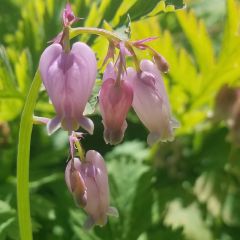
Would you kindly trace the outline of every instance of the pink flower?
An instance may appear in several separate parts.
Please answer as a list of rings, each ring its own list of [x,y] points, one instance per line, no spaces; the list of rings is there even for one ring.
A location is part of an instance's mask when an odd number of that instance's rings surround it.
[[[89,216],[85,224],[85,227],[89,228],[95,224],[102,226],[107,223],[107,215],[118,216],[118,213],[116,209],[112,207],[109,207],[109,195],[108,176],[106,166],[104,160],[100,154],[93,150],[87,151],[86,158],[82,162],[77,158],[68,162],[65,172],[65,180],[69,190],[73,195],[78,205],[82,206]]]
[[[168,97],[166,91],[160,72],[155,64],[148,60],[141,60],[140,66],[141,72],[137,73],[133,68],[127,68],[127,79],[132,86],[134,90],[134,97],[132,105],[136,113],[140,119],[146,127],[150,132],[147,139],[149,146],[159,140],[164,141],[169,141],[173,140],[173,128],[177,128],[178,124],[171,116],[171,112]]]
[[[92,135],[94,127],[92,120],[83,116],[83,112],[90,96],[96,79],[96,73],[97,69],[95,56],[92,50],[84,43],[76,42],[69,53],[64,52],[60,44],[55,43],[46,48],[41,57],[39,67],[42,80],[55,109],[56,113],[56,117],[47,123],[47,127],[49,135],[56,130],[61,124],[64,129],[70,131],[78,129],[80,125]]]
[[[115,71],[114,73],[114,68],[111,62],[107,67],[107,68],[104,74],[102,87],[99,93],[99,101],[100,111],[102,115],[103,122],[104,128],[104,136],[105,142],[113,145],[121,142],[124,136],[124,133],[127,127],[126,117],[133,100],[133,92],[132,88],[129,83],[123,80],[117,81]]]

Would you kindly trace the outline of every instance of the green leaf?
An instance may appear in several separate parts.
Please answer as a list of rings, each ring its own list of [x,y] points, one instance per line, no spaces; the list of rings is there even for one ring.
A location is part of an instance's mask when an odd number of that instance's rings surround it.
[[[18,92],[19,91],[16,91],[12,90],[14,91],[8,90],[0,90],[0,100],[1,98],[8,99],[16,99],[14,98],[19,99],[23,99],[23,95]]]
[[[15,99],[0,99],[0,121],[8,121],[12,120],[20,114],[23,105],[23,101],[21,100],[15,100],[16,97],[13,98]]]
[[[154,225],[154,229],[150,229],[147,234],[148,238],[146,239],[151,240],[157,240],[161,239],[166,240],[164,239],[171,240],[185,240],[182,233],[182,227],[178,228],[174,228],[174,230],[172,227],[168,227],[160,225],[156,225],[155,227]]]
[[[87,217],[86,214],[84,214],[82,209],[70,209],[70,225],[72,228],[75,235],[73,238],[73,240],[100,240],[100,239],[94,232],[92,228],[90,231],[87,231],[83,228],[84,222],[85,221]]]
[[[31,79],[31,66],[32,68],[31,56],[28,50],[24,50],[19,56],[18,62],[15,65],[16,76],[17,78],[18,83],[18,87],[21,92],[26,94],[31,82],[30,77]]]
[[[0,240],[10,239],[8,238],[11,237],[11,239],[17,239],[18,235],[18,228],[17,223],[16,210],[14,209],[5,201],[0,200]]]
[[[129,14],[132,21],[134,21],[140,19],[141,17],[145,17],[149,14],[151,15],[155,15],[160,13],[164,11],[174,11],[175,9],[179,9],[184,7],[184,3],[183,0],[163,0],[159,2],[159,0],[153,0],[149,1],[143,0],[139,0],[137,1],[133,1],[132,0],[133,4],[121,17],[120,15],[120,20],[118,24],[118,26],[123,24],[126,19],[128,14]],[[157,8],[155,13],[154,9],[155,8],[155,6]]]
[[[97,80],[92,93],[90,98],[84,110],[84,115],[90,115],[94,113],[95,111],[96,106],[98,102],[98,95],[100,88],[102,84],[102,81],[101,80]]]
[[[240,38],[239,29],[239,25],[240,21],[239,18],[240,10],[236,1],[234,0],[226,0],[227,17],[226,20],[225,24],[223,40],[222,47],[221,56],[222,60],[228,56],[232,52],[238,49],[239,49]]]
[[[128,231],[126,233],[126,240],[129,239],[137,239],[141,233],[145,232],[151,225],[152,223],[152,210],[153,198],[152,183],[153,173],[151,170],[142,174],[140,178],[137,183],[137,184],[130,214],[130,219],[128,227]]]
[[[9,121],[15,118],[20,112],[22,108],[23,102],[23,95],[17,90],[17,86],[15,77],[6,52],[5,48],[2,46],[0,46],[0,121]]]
[[[187,38],[187,39],[191,45],[196,58],[197,63],[199,66],[202,72],[208,72],[213,68],[215,60],[214,53],[212,45],[212,43],[208,34],[205,26],[202,21],[197,20],[194,13],[192,11],[188,12],[184,11],[179,11],[178,13],[177,11],[177,16],[183,30]]]
[[[106,155],[106,159],[108,162],[109,178],[112,201],[112,205],[118,209],[119,213],[119,219],[109,218],[110,223],[108,227],[105,231],[98,231],[97,234],[103,238],[107,238],[111,233],[112,239],[137,239],[138,236],[148,228],[151,221],[152,196],[151,185],[152,173],[147,165],[144,164],[144,160],[148,154],[148,152],[143,143],[136,141],[126,143],[116,146],[113,151]],[[146,225],[146,218],[148,223]]]
[[[180,201],[179,200],[175,200],[171,202],[170,201],[169,205],[164,221],[164,223],[168,226],[172,226],[173,229],[176,229],[180,227],[183,227],[183,232],[187,239],[196,240],[212,240],[214,239],[203,218],[199,207],[196,202],[191,204],[191,205],[184,207]]]
[[[16,87],[16,83],[14,74],[8,58],[5,48],[2,46],[0,46],[0,89],[14,90]]]

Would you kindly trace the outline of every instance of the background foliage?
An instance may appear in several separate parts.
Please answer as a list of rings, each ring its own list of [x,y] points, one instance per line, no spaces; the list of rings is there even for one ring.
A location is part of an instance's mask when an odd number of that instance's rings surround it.
[[[139,39],[150,36],[160,36],[151,45],[165,56],[170,65],[170,72],[164,76],[172,104],[172,111],[182,126],[177,130],[175,142],[170,143],[161,143],[150,149],[145,145],[147,132],[131,111],[128,117],[129,126],[127,130],[124,143],[114,148],[105,145],[102,139],[103,126],[97,113],[93,117],[96,127],[94,136],[88,136],[83,142],[85,149],[96,149],[105,156],[109,172],[112,205],[116,206],[120,213],[119,219],[110,218],[109,222],[105,228],[97,227],[87,233],[82,227],[85,217],[82,210],[75,207],[71,197],[66,188],[63,175],[66,161],[69,154],[66,134],[60,131],[49,138],[43,126],[35,126],[32,137],[30,170],[31,208],[34,231],[34,239],[78,239],[89,240],[93,239],[140,240],[179,239],[194,240],[203,239],[238,240],[240,232],[240,169],[239,128],[237,124],[239,113],[223,118],[216,112],[224,113],[228,97],[216,102],[216,95],[225,84],[234,89],[238,89],[240,77],[240,4],[238,0],[186,1],[189,8],[169,13],[175,8],[182,8],[183,1],[152,1],[149,5],[143,0],[135,1],[104,0],[100,1],[82,0],[74,0],[73,7],[76,15],[86,18],[79,25],[86,26],[106,26],[106,21],[119,32],[124,25],[128,12],[132,20],[132,39]],[[60,30],[60,15],[64,2],[59,0],[40,0],[36,1],[16,0],[1,0],[0,17],[0,194],[0,239],[18,239],[18,230],[16,210],[16,154],[20,114],[41,53],[48,43]],[[92,36],[83,35],[79,38],[91,44],[99,59],[103,59],[106,50],[106,40]],[[53,116],[53,110],[44,91],[41,91],[35,113],[41,116]],[[143,57],[150,57],[140,52]]]

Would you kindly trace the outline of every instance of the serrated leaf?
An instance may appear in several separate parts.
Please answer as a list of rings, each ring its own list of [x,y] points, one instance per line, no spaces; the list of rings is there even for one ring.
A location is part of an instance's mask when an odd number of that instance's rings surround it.
[[[15,118],[20,112],[22,108],[23,102],[23,96],[17,89],[17,85],[15,79],[14,74],[9,61],[5,48],[1,46],[0,49],[0,121],[9,121]]]
[[[183,30],[187,38],[191,45],[196,58],[197,63],[200,67],[201,71],[205,73],[211,71],[209,70],[213,68],[215,61],[214,53],[211,41],[205,26],[201,20],[197,20],[193,11],[188,12],[184,11],[179,11],[178,13],[177,11],[177,16]]]
[[[112,205],[118,209],[119,213],[119,220],[110,219],[110,229],[117,229],[113,231],[112,230],[113,238],[128,239],[136,239],[142,231],[143,233],[149,225],[144,226],[144,218],[151,220],[152,195],[151,192],[151,180],[152,174],[148,166],[143,162],[147,155],[148,151],[143,143],[136,141],[131,142],[126,142],[118,146],[106,156],[108,164],[110,187],[112,198]],[[108,233],[100,232],[102,238]],[[138,224],[142,226],[141,228],[137,228]]]
[[[5,48],[2,46],[0,46],[0,89],[14,90],[16,88],[16,84],[14,74],[8,58]]]
[[[232,52],[234,52],[234,48],[239,49],[240,38],[239,29],[239,25],[240,21],[239,16],[240,12],[239,3],[236,2],[238,1],[232,0],[226,0],[226,2],[227,16],[225,25],[224,32],[222,47],[223,51],[221,51],[221,56],[222,60]]]
[[[28,50],[24,50],[20,55],[18,61],[15,65],[16,77],[17,77],[18,85],[18,89],[23,93],[27,93],[28,88],[29,88],[31,81],[30,79],[31,75],[31,64],[32,66],[30,54]]]

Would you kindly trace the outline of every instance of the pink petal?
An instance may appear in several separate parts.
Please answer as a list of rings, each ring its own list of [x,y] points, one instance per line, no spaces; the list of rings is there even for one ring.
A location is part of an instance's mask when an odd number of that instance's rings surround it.
[[[69,161],[66,168],[65,173],[65,180],[68,188],[71,193],[72,193],[76,203],[79,206],[86,206],[87,202],[87,189],[86,185],[82,176],[78,170],[81,166],[81,163],[79,159],[78,158],[74,158],[74,159]],[[72,164],[72,160],[73,162],[73,167]]]
[[[111,61],[106,67],[106,68],[103,75],[103,81],[105,81],[107,79],[116,79],[117,75],[115,70],[114,65]]]
[[[133,92],[131,86],[125,81],[123,81],[118,85],[114,79],[108,79],[104,81],[99,94],[99,101],[100,111],[102,115],[104,127],[104,138],[106,143],[116,144],[122,141],[127,124],[125,120],[133,99]]]
[[[83,124],[83,128],[87,129],[91,134],[93,131],[92,121],[84,120],[83,116],[83,112],[93,89],[96,78],[96,74],[97,68],[95,55],[91,49],[84,43],[76,42],[78,43],[73,44],[72,50],[68,53],[64,53],[60,44],[52,44],[44,51],[41,57],[39,67],[43,82],[47,91],[56,111],[57,115],[61,122],[62,127],[66,130],[70,131],[78,129],[79,125]]]
[[[148,142],[151,146],[155,142],[159,140],[164,141],[169,141],[173,140],[173,129],[177,125],[173,123],[169,102],[165,87],[160,73],[156,66],[152,62],[148,60],[141,60],[140,67],[142,71],[141,73],[137,73],[134,69],[130,68],[127,69],[127,80],[131,83],[134,90],[133,108],[140,119],[150,132],[148,138]]]

